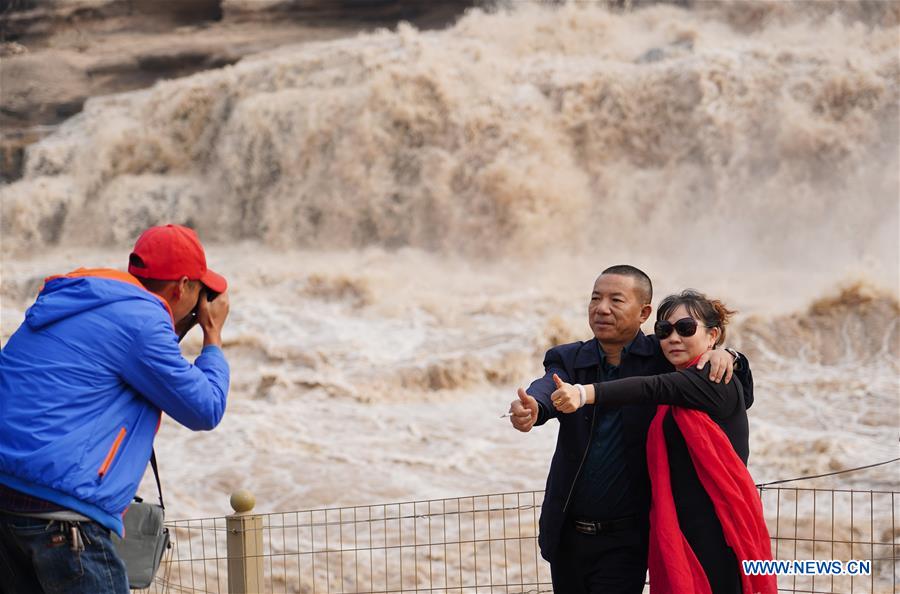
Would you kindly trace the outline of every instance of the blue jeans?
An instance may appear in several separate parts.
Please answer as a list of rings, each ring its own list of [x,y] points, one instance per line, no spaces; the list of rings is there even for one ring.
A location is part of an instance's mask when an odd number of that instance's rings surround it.
[[[0,512],[0,594],[129,594],[129,588],[125,566],[115,551],[108,530],[95,522],[69,522],[16,516]],[[83,550],[73,550],[72,527],[80,531]]]

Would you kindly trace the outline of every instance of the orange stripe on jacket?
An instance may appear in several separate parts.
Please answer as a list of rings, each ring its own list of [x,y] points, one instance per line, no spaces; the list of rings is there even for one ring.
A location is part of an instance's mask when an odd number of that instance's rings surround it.
[[[111,465],[126,434],[126,430],[123,426],[118,433],[98,472],[99,477],[105,476]]]
[[[45,278],[44,284],[59,278],[71,278],[90,277],[110,279],[131,284],[144,290],[158,299],[164,305],[170,316],[174,324],[174,316],[168,303],[160,296],[146,289],[140,281],[134,276],[127,272],[112,269],[100,268],[80,268],[63,275],[56,275]],[[39,292],[43,291],[44,287],[42,286]]]

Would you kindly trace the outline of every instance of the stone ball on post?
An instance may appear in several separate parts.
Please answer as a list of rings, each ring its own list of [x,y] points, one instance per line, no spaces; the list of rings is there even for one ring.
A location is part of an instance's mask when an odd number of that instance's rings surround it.
[[[237,514],[243,514],[252,511],[255,505],[255,496],[248,490],[244,489],[240,489],[234,492],[233,492],[230,498],[230,505]]]

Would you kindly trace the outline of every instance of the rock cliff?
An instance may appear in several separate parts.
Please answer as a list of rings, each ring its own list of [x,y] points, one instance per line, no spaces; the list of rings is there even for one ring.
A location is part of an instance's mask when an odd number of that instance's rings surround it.
[[[470,0],[5,0],[0,0],[0,169],[0,179],[7,182],[20,178],[24,148],[53,130],[58,123],[80,112],[86,98],[151,86],[156,80],[175,78],[234,63],[245,56],[282,45],[332,39],[409,20],[419,28],[441,27],[454,21],[466,8],[476,3]]]

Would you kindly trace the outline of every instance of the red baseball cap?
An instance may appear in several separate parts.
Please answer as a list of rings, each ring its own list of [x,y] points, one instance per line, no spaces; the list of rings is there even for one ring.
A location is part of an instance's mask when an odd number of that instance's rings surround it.
[[[204,249],[197,235],[192,229],[179,225],[168,225],[148,228],[138,239],[132,251],[128,272],[135,276],[149,279],[164,280],[177,280],[184,276],[191,280],[199,281],[214,292],[221,293],[227,289],[227,282],[224,277],[207,268]]]

